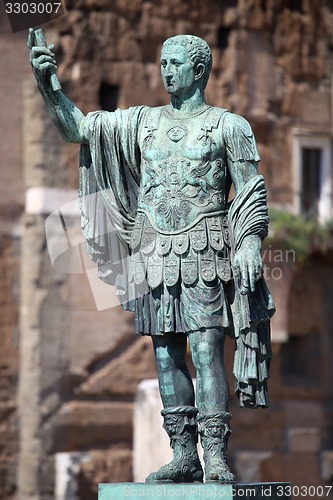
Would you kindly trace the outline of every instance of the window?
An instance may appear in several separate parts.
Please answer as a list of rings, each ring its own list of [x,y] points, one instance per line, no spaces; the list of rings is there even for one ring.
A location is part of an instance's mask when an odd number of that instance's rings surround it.
[[[302,156],[301,161],[302,166],[301,207],[302,214],[307,218],[315,216],[318,217],[318,208],[320,196],[320,178],[321,162],[322,150],[318,148],[310,148],[306,147],[301,149]]]
[[[102,109],[108,111],[114,111],[117,109],[119,94],[119,87],[117,86],[108,85],[103,83],[100,88],[100,104]]]
[[[222,50],[224,50],[228,47],[228,43],[229,35],[231,30],[229,28],[221,27],[220,27],[217,32],[217,47]]]
[[[331,175],[332,167],[331,138],[317,135],[301,134],[296,132],[294,135],[293,154],[294,172],[294,212],[302,215],[306,218],[316,217],[321,222],[328,220],[332,217],[332,182]]]
[[[281,362],[282,378],[286,384],[301,385],[305,384],[308,386],[321,384],[322,374],[322,364],[318,361],[322,359],[321,338],[318,334],[309,334],[305,335],[290,336],[289,341],[281,345]]]
[[[304,13],[303,6],[303,0],[290,0],[289,3],[289,9],[292,11],[299,12],[303,14]]]

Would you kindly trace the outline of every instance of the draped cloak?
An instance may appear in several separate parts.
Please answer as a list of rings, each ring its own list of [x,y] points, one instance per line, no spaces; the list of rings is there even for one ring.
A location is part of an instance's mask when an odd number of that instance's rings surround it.
[[[98,275],[101,280],[108,284],[117,286],[118,295],[126,294],[126,299],[130,300],[130,290],[128,290],[129,244],[132,231],[134,227],[140,178],[140,153],[137,143],[138,125],[149,108],[141,106],[127,109],[123,111],[117,110],[113,113],[98,111],[89,113],[83,122],[82,127],[83,142],[80,153],[79,190],[81,217],[81,227],[87,242],[87,251],[91,256],[92,260],[98,264]]]
[[[98,111],[89,114],[82,124],[83,143],[81,147],[79,185],[81,217],[81,226],[87,242],[87,251],[98,265],[98,275],[104,282],[116,286],[121,303],[125,309],[134,310],[135,291],[129,282],[128,275],[130,256],[130,239],[135,223],[138,195],[140,184],[140,153],[137,140],[139,128],[150,108],[141,106],[122,111],[118,110],[112,113]],[[274,312],[274,303],[263,278],[256,283],[256,290],[246,295],[240,294],[238,281],[234,280],[234,298],[231,305],[233,316],[236,347],[234,362],[234,373],[236,380],[236,392],[239,397],[240,405],[252,408],[269,406],[267,383],[271,354],[270,331],[269,321]],[[249,181],[233,200],[229,209],[229,225],[232,257],[239,249],[245,237],[255,234],[263,238],[267,233],[268,222],[265,187],[262,177],[258,175]]]

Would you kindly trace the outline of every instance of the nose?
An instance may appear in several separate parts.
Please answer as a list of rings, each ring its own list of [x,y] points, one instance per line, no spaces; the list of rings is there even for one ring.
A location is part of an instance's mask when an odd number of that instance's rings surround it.
[[[172,71],[170,63],[169,62],[164,66],[163,66],[162,70],[164,75],[167,77],[170,76],[172,76]]]

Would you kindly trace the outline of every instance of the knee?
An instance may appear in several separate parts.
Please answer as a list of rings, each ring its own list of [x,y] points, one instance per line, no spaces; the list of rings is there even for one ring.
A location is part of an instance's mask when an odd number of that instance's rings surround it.
[[[192,345],[191,348],[192,360],[196,370],[200,370],[209,368],[213,364],[215,353],[216,346],[212,343],[203,339],[195,345]]]
[[[183,352],[177,352],[177,349],[171,349],[170,347],[160,346],[155,349],[155,356],[157,364],[159,369],[163,371],[169,371],[182,366],[185,361]]]

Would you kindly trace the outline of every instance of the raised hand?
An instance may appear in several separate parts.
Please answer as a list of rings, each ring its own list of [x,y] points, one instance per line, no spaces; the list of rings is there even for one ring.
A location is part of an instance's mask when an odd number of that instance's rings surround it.
[[[54,44],[46,45],[46,44],[41,36],[36,45],[35,36],[37,33],[30,27],[28,37],[28,46],[30,50],[30,61],[33,71],[38,82],[44,86],[48,84],[52,75],[56,76],[55,73],[56,67],[57,69],[54,48]],[[57,90],[61,88],[60,84],[54,89],[54,80],[52,83],[53,90]],[[45,43],[45,46],[41,45]],[[56,79],[57,83],[59,81]]]
[[[28,38],[28,46],[30,50],[30,62],[37,81],[38,88],[47,106],[51,116],[59,132],[66,142],[81,143],[82,139],[81,134],[81,124],[84,116],[80,110],[60,91],[61,87],[55,71],[57,67],[56,62],[53,44],[47,46],[42,29],[34,31],[30,28]]]

